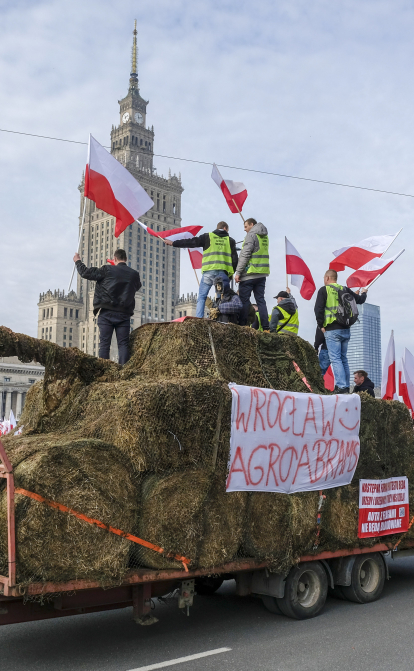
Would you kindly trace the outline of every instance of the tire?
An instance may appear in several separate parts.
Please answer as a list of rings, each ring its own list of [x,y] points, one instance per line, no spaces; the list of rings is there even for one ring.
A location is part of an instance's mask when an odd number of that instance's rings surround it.
[[[281,615],[282,613],[277,603],[279,600],[274,597],[270,596],[262,596],[262,601],[266,609],[270,612],[276,614]]]
[[[350,586],[342,586],[341,590],[346,600],[361,604],[373,602],[379,598],[383,590],[386,576],[384,562],[382,556],[376,553],[357,556],[352,569]]]
[[[328,579],[323,565],[318,561],[312,561],[310,562],[303,562],[296,567],[292,568],[286,580],[284,597],[280,599],[276,599],[278,605],[282,613],[287,616],[296,619],[306,619],[317,616],[325,604],[328,591]]]
[[[211,595],[215,593],[221,586],[224,580],[221,576],[206,576],[204,577],[196,578],[195,583],[195,590],[198,595]]]

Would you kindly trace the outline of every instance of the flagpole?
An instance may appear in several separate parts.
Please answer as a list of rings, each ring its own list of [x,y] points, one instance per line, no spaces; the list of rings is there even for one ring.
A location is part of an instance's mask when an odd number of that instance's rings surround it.
[[[367,291],[375,282],[378,278],[382,276],[383,273],[382,273],[378,275],[377,276],[366,288],[365,286],[365,291]],[[405,250],[406,249],[402,250],[394,260],[393,263],[398,259]]]
[[[193,265],[192,263],[191,256],[189,248],[188,251],[190,262],[193,268],[196,278],[198,285],[199,286],[200,286],[200,282],[197,275],[196,270]]]
[[[82,220],[79,236],[77,253],[79,254],[80,244],[83,230],[84,226],[85,217],[86,209],[86,203],[87,199],[88,198],[84,197],[84,207],[83,211]],[[72,283],[76,266],[74,266],[73,269],[69,285],[68,292],[69,294],[71,287]]]
[[[245,221],[245,220],[235,201],[233,197],[232,200],[235,206],[243,221],[244,223]]]

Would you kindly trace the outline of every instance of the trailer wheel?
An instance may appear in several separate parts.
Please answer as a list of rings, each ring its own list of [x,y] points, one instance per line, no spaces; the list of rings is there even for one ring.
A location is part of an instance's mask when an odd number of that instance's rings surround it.
[[[284,615],[297,619],[305,619],[313,617],[319,614],[325,603],[328,591],[328,581],[325,569],[319,561],[313,561],[300,564],[296,567],[292,568],[286,579],[284,598],[276,599],[277,604]]]
[[[385,568],[383,558],[378,553],[359,555],[355,560],[352,570],[350,586],[342,586],[341,590],[345,598],[350,601],[361,604],[371,602],[376,600],[381,596],[385,581]]]
[[[262,596],[262,601],[266,609],[272,613],[280,615],[282,613],[278,605],[278,601],[281,600],[271,596]]]
[[[221,576],[204,576],[195,579],[195,587],[197,595],[211,595],[215,593],[221,586],[224,580]]]

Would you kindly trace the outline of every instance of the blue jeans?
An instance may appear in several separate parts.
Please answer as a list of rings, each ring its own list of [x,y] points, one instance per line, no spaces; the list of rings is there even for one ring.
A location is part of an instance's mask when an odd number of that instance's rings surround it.
[[[336,329],[338,330],[325,331],[325,339],[328,350],[330,360],[335,378],[335,382],[338,388],[349,388],[350,384],[350,374],[347,356],[347,351],[350,338],[350,329]]]
[[[206,299],[211,288],[214,284],[216,279],[220,279],[223,280],[223,286],[225,290],[230,288],[229,278],[226,272],[222,270],[214,270],[202,273],[202,278],[200,283],[197,303],[196,312],[196,317],[203,318],[204,316],[205,305]]]
[[[243,306],[240,314],[240,318],[239,322],[241,326],[247,325],[249,309],[250,309],[250,297],[252,292],[253,292],[258,309],[263,330],[269,330],[268,312],[264,296],[266,284],[266,277],[256,278],[252,277],[239,283],[239,296],[242,302]]]
[[[125,313],[121,313],[105,309],[101,309],[97,321],[100,333],[99,352],[99,357],[105,359],[110,359],[110,348],[113,332],[115,329],[118,347],[119,362],[122,366],[130,359],[129,349],[130,317]]]
[[[321,347],[318,357],[321,370],[322,376],[324,376],[330,365],[330,361],[329,354],[327,349],[322,349]]]

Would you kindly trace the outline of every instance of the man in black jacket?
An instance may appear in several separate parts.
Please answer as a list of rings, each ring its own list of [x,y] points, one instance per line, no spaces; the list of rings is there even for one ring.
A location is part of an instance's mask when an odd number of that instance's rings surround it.
[[[355,386],[353,390],[354,393],[365,391],[373,397],[375,398],[374,388],[374,384],[369,378],[367,373],[363,370],[358,370],[354,372],[354,378]]]
[[[216,230],[211,233],[205,233],[197,237],[172,241],[164,239],[166,245],[182,248],[201,248],[203,251],[203,261],[202,278],[200,283],[196,311],[196,317],[203,318],[207,296],[216,279],[222,279],[226,289],[230,287],[229,280],[233,275],[238,263],[238,258],[235,240],[229,236],[227,223],[222,221],[217,224]]]
[[[135,293],[141,288],[140,274],[126,264],[127,257],[125,250],[117,249],[114,255],[114,265],[105,265],[100,268],[96,267],[87,268],[77,253],[73,258],[78,272],[82,278],[96,282],[93,301],[94,315],[99,313],[98,322],[100,335],[99,358],[109,359],[111,341],[114,329],[117,338],[119,357],[119,363],[123,366],[129,359],[129,345],[130,319],[135,309]]]

